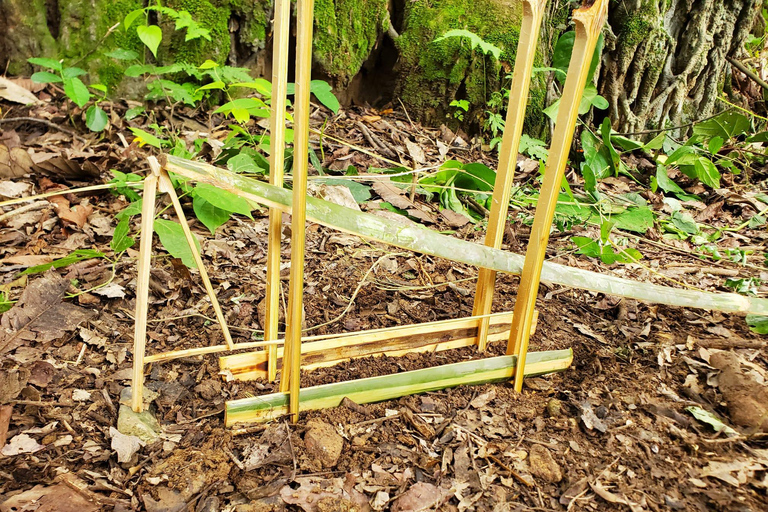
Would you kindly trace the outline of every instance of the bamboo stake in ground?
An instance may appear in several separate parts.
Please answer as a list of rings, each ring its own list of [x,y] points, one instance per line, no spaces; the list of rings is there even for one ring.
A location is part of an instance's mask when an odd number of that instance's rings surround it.
[[[289,411],[293,422],[298,422],[300,377],[301,345],[301,333],[303,306],[303,288],[308,160],[311,68],[312,52],[313,0],[297,0],[297,46],[296,69],[296,90],[294,110],[295,121],[293,183],[293,206],[291,224],[292,230],[288,312],[286,316],[286,344],[284,354],[283,374],[280,383],[280,390],[289,392],[290,398]]]
[[[499,165],[493,192],[492,203],[484,245],[498,249],[502,242],[519,146],[528,99],[531,79],[540,28],[547,0],[523,0],[523,16],[513,75],[505,128],[501,145]],[[485,351],[489,326],[489,319],[486,315],[491,312],[496,276],[495,270],[480,267],[476,288],[473,316],[481,316],[477,338],[478,350]]]
[[[544,177],[521,276],[521,280],[514,309],[514,314],[507,354],[517,354],[518,365],[515,371],[515,390],[521,391],[531,326],[536,299],[541,278],[542,269],[557,200],[575,129],[580,101],[586,84],[595,47],[607,15],[608,0],[596,0],[591,6],[575,10],[573,15],[576,33],[573,49]]]
[[[144,190],[142,206],[141,231],[137,276],[134,338],[133,359],[132,392],[131,407],[136,412],[142,412],[143,404],[144,360],[146,340],[149,291],[149,284],[156,190],[157,190],[158,175],[153,166],[153,172],[144,181]]]
[[[270,122],[270,184],[279,187],[283,187],[283,176],[285,141],[285,123],[287,88],[289,38],[290,0],[276,0],[274,10],[272,93],[272,104]],[[278,339],[278,333],[281,285],[280,274],[281,230],[282,211],[275,208],[269,208],[269,219],[266,292],[266,311],[264,331],[264,340],[273,341]],[[267,348],[268,358],[268,381],[275,381],[277,368],[277,354],[276,345],[271,345]]]
[[[213,287],[206,270],[199,250],[196,244],[196,240],[190,229],[181,205],[167,171],[161,169],[159,179],[161,191],[168,193],[189,247],[195,261],[207,294],[211,301],[218,322],[222,330],[226,344],[229,350],[234,349],[234,343]],[[150,166],[153,165],[150,159]]]

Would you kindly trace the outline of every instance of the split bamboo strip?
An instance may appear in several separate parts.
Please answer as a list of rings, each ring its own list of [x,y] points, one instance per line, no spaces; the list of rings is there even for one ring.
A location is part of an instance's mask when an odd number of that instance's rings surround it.
[[[445,389],[458,386],[507,381],[513,376],[517,356],[499,356],[382,376],[305,388],[301,390],[300,411],[314,410],[338,406],[345,397],[359,404],[373,403],[419,393]],[[288,393],[276,393],[268,395],[229,401],[225,405],[225,423],[227,427],[240,423],[269,421],[284,416],[288,413]],[[573,358],[572,349],[534,353],[529,354],[525,370],[526,377],[565,370],[570,366]]]
[[[400,223],[310,197],[307,200],[307,219],[341,231],[413,251],[475,266],[520,275],[524,260],[523,256],[443,235],[414,223]],[[541,279],[555,284],[654,303],[746,314],[768,315],[768,300],[729,293],[715,293],[674,288],[635,281],[544,261]],[[194,180],[208,183],[267,206],[279,208],[291,212],[292,198],[288,191],[206,164],[170,156],[167,169]]]
[[[168,193],[189,247],[199,271],[203,283],[215,313],[218,322],[222,330],[227,347],[231,350],[234,348],[234,343],[221,308],[205,267],[199,250],[195,242],[195,238],[190,229],[182,207],[169,176],[165,170],[160,170],[160,183],[161,191]],[[150,166],[153,167],[152,160],[155,158],[150,158]]]
[[[502,242],[517,159],[518,152],[529,94],[530,84],[541,24],[547,0],[523,0],[523,15],[511,87],[505,128],[499,154],[499,162],[485,241],[486,246],[499,249]],[[490,313],[494,294],[496,273],[493,269],[480,268],[477,280],[473,315],[481,317],[477,338],[478,349],[482,351],[486,348],[489,324],[486,314]]]
[[[275,0],[273,31],[273,48],[272,99],[270,121],[270,168],[269,181],[272,186],[283,187],[283,173],[284,163],[288,60],[290,21],[290,0]],[[282,211],[275,208],[269,208],[268,248],[266,286],[266,310],[264,332],[264,339],[268,341],[278,339],[281,284],[280,275],[281,231]],[[276,345],[271,345],[267,350],[269,354],[268,378],[270,382],[275,381],[277,368],[276,353]]]
[[[158,175],[153,172],[144,181],[144,190],[142,206],[141,231],[137,275],[135,319],[134,334],[132,392],[131,407],[136,412],[142,412],[143,405],[144,360],[146,340],[150,274],[155,206],[155,198],[157,189]]]
[[[301,366],[302,370],[309,370],[331,366],[356,358],[385,355],[395,357],[408,353],[441,351],[474,345],[479,318],[475,317],[464,318],[371,330],[314,341],[305,338],[302,342],[302,355]],[[267,375],[267,356],[264,350],[224,356],[219,358],[221,370],[229,371],[232,376],[238,380],[266,379]],[[489,315],[490,341],[499,341],[508,339],[512,316],[511,312]],[[282,350],[278,349],[278,360],[282,355]]]
[[[523,381],[523,373],[530,336],[529,332],[542,272],[548,242],[556,205],[577,121],[579,106],[588,77],[593,54],[608,12],[608,0],[597,0],[589,7],[575,10],[573,16],[576,34],[571,58],[544,177],[543,183],[527,249],[520,284],[514,309],[514,315],[507,354],[516,354],[520,363],[515,372],[515,389],[520,392]]]
[[[296,68],[296,90],[294,110],[294,127],[293,208],[291,222],[292,231],[291,244],[291,260],[288,311],[286,317],[286,343],[283,370],[280,385],[280,391],[289,391],[291,420],[297,423],[299,410],[301,343],[301,329],[303,318],[303,292],[308,162],[311,71],[312,56],[313,0],[297,0],[297,45]]]

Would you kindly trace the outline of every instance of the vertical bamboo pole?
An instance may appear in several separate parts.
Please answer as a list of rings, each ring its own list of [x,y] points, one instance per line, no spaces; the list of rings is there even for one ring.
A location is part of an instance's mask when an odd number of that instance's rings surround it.
[[[506,124],[500,150],[499,166],[494,189],[485,245],[496,249],[500,248],[503,237],[518,151],[529,93],[530,83],[540,29],[547,0],[523,0],[523,15],[507,113]],[[491,311],[496,275],[496,271],[480,267],[476,288],[473,316],[482,316],[478,324],[477,344],[480,352],[486,349],[489,326],[489,319],[488,315]]]
[[[133,360],[132,391],[131,407],[136,412],[142,412],[143,408],[144,359],[145,353],[149,290],[149,283],[155,207],[155,199],[158,179],[158,175],[154,172],[144,180],[144,190],[142,206],[141,231],[136,292],[135,324],[134,337]]]
[[[558,195],[575,129],[580,101],[585,87],[594,50],[607,15],[608,0],[586,0],[585,6],[574,11],[573,16],[575,24],[576,36],[554,132],[543,183],[527,249],[516,302],[507,353],[518,355],[514,385],[517,391],[521,390],[535,302],[539,287],[542,268]]]
[[[150,167],[159,169],[159,180],[161,191],[167,193],[170,198],[189,247],[197,266],[206,291],[211,301],[218,322],[222,330],[228,350],[234,350],[234,343],[227,325],[226,321],[205,267],[200,252],[197,247],[194,236],[190,229],[179,200],[167,171],[161,170],[157,162],[154,157],[150,157]]]
[[[290,8],[290,0],[275,0],[273,31],[272,96],[270,123],[270,185],[283,187],[283,176],[285,141],[285,122],[287,87]],[[281,285],[280,276],[281,226],[282,212],[275,208],[269,208],[269,215],[266,300],[266,319],[264,329],[264,341],[274,341],[278,339],[278,333]],[[271,345],[267,348],[268,358],[268,380],[275,381],[277,366],[277,345]]]
[[[280,383],[280,391],[290,393],[289,412],[293,422],[298,421],[301,348],[301,339],[305,238],[307,178],[308,168],[310,89],[311,73],[313,16],[313,0],[297,0],[297,46],[296,69],[296,91],[294,109],[295,123],[293,181],[293,205],[292,216],[291,265],[289,287],[289,300],[287,316],[286,342],[283,361],[283,373]]]

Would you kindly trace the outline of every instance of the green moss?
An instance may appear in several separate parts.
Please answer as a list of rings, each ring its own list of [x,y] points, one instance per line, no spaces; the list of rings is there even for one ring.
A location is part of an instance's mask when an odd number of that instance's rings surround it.
[[[225,0],[167,0],[166,5],[177,10],[185,10],[189,12],[194,20],[201,26],[210,30],[211,41],[201,38],[190,41],[185,41],[186,29],[177,32],[173,32],[173,23],[163,23],[165,38],[170,34],[170,45],[164,45],[159,59],[164,63],[181,62],[200,64],[207,59],[213,60],[220,64],[225,63],[230,51],[230,36],[228,23],[230,15],[229,2]]]
[[[333,78],[343,87],[357,74],[376,43],[380,34],[384,31],[389,21],[387,6],[387,0],[315,0],[314,44],[313,57],[321,70]]]
[[[404,27],[397,43],[401,55],[400,70],[405,77],[399,91],[407,107],[431,122],[440,122],[448,114],[447,107],[453,99],[467,99],[470,103],[470,111],[465,119],[478,124],[484,114],[487,102],[493,92],[499,89],[506,74],[503,64],[509,67],[513,65],[518,42],[521,11],[518,2],[511,3],[500,0],[435,0],[431,2],[406,2]],[[437,42],[433,40],[451,29],[467,29],[502,49],[500,62],[478,50],[471,49],[467,40],[462,38],[450,38]]]
[[[45,0],[2,0],[4,4],[0,16],[0,28],[3,32],[5,54],[0,56],[0,65],[5,66],[11,74],[28,74],[32,72],[32,66],[27,63],[26,59],[32,57],[47,57],[54,58],[57,54],[57,45],[47,26],[45,16],[46,5]]]
[[[231,11],[240,18],[240,24],[238,34],[240,43],[252,50],[264,49],[267,38],[267,34],[271,23],[269,16],[272,12],[273,0],[230,0]]]

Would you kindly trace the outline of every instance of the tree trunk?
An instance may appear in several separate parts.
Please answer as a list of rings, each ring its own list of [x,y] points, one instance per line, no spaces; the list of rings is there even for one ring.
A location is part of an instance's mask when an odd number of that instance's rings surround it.
[[[610,103],[608,115],[618,132],[631,132],[679,126],[716,113],[718,97],[730,75],[730,66],[725,57],[737,57],[759,14],[760,0],[615,0],[610,4],[609,23],[612,34],[607,38],[598,83],[599,91]],[[682,128],[671,132],[681,136],[687,129]]]

